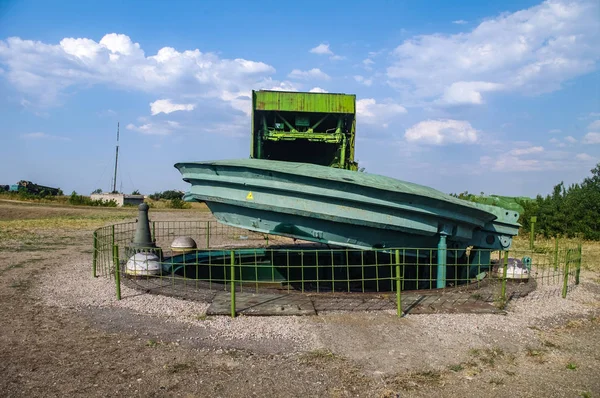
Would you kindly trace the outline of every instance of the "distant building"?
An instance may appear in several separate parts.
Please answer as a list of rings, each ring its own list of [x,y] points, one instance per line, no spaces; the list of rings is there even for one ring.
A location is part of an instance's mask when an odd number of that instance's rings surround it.
[[[104,202],[108,202],[112,200],[116,202],[118,207],[121,207],[125,205],[129,205],[136,206],[144,202],[144,195],[131,195],[115,193],[102,193],[98,194],[91,194],[91,200],[100,200]]]

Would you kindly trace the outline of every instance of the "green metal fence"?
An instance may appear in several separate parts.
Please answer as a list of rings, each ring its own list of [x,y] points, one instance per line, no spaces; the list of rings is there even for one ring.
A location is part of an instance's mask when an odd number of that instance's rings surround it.
[[[556,286],[565,298],[570,287],[579,283],[582,254],[581,245],[570,247],[556,240],[553,246],[537,246],[532,250],[488,251],[476,250],[416,248],[392,248],[365,250],[332,247],[275,236],[271,236],[226,226],[213,221],[207,222],[191,221],[161,222],[151,222],[152,239],[159,248],[138,248],[134,250],[129,247],[135,233],[136,223],[124,223],[100,228],[94,232],[93,277],[114,277],[117,298],[121,300],[121,285],[124,284],[151,293],[161,293],[192,298],[206,299],[214,291],[229,292],[231,305],[231,316],[236,314],[236,292],[318,293],[334,295],[362,294],[382,297],[402,316],[402,294],[410,290],[433,291],[442,294],[450,291],[485,288],[492,300],[502,307],[511,299],[527,293],[536,287],[547,285]],[[142,274],[140,270],[128,269],[127,260],[137,252],[155,252],[161,257],[160,272],[155,275]],[[170,249],[171,242],[178,236],[190,236],[197,242],[197,249],[184,251]],[[515,258],[521,261],[521,267],[511,268]]]

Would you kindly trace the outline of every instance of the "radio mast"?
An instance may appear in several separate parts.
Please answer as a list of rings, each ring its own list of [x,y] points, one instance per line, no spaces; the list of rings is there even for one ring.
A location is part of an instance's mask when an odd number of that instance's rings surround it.
[[[117,179],[118,158],[119,146],[119,123],[118,121],[117,128],[117,136],[116,149],[115,162],[114,175],[112,193],[117,193],[116,189]]]

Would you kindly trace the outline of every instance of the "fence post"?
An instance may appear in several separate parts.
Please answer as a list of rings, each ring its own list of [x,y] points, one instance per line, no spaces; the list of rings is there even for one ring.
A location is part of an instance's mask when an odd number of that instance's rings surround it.
[[[501,299],[504,304],[506,301],[506,292],[507,274],[508,262],[509,252],[505,250],[504,254],[503,269],[503,273],[501,287]]]
[[[234,318],[236,317],[236,299],[235,297],[236,293],[235,288],[236,290],[235,283],[235,254],[232,249],[230,252],[230,281],[231,303],[231,317]]]
[[[401,300],[401,287],[400,264],[400,254],[399,249],[396,249],[395,252],[396,274],[396,294],[397,316],[402,318],[403,314]]]
[[[578,246],[577,251],[578,249],[578,258],[576,271],[575,278],[575,284],[578,285],[580,281],[580,274],[582,259],[582,247],[581,242]]]
[[[121,300],[121,293],[120,274],[119,253],[119,249],[118,245],[113,245],[113,261],[115,268],[115,274],[116,294],[117,300]]]
[[[531,228],[530,233],[530,250],[532,250],[534,249],[535,229],[535,223],[537,222],[537,218],[536,216],[532,216],[530,220],[530,224]]]
[[[558,237],[555,237],[555,244],[554,263],[554,271],[557,271],[558,269],[558,258],[559,246]]]
[[[156,238],[155,225],[155,221],[152,221],[152,232],[151,241],[154,243],[156,243]]]
[[[94,231],[93,236],[93,261],[92,265],[93,277],[97,277],[97,260],[98,254],[97,231]]]
[[[569,269],[570,263],[571,251],[567,250],[565,261],[565,265],[563,279],[562,298],[566,298],[567,294],[568,285]]]
[[[206,222],[206,248],[209,249],[210,247],[210,221]]]
[[[446,248],[447,250],[446,237],[446,233],[442,232],[439,239],[437,255],[437,272],[436,289],[446,288],[446,269],[447,255]]]
[[[115,244],[115,227],[114,223],[111,227],[112,243],[111,241],[113,247]]]

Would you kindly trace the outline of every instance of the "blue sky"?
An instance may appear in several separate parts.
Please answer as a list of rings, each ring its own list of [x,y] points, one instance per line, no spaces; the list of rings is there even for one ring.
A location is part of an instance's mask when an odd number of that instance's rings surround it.
[[[357,94],[357,160],[368,171],[430,186],[449,193],[466,191],[518,195],[546,194],[559,181],[580,182],[600,160],[600,3],[596,1],[519,1],[487,2],[411,1],[330,2],[232,1],[38,1],[0,0],[0,183],[7,184],[23,179],[82,193],[110,188],[117,121],[121,124],[120,175],[117,186],[126,193],[138,189],[143,193],[187,187],[172,164],[183,161],[248,158],[250,133],[249,96],[252,89],[343,92]]]

